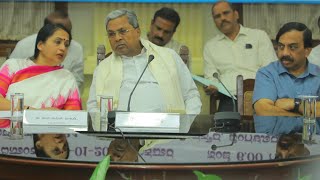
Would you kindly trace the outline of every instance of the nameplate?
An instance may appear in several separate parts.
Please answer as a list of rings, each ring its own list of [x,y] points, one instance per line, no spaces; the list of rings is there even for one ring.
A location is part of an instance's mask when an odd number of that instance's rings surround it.
[[[39,110],[25,110],[24,113],[23,119],[23,123],[27,125],[60,125],[81,126],[87,126],[87,112],[85,111],[75,111],[63,110],[59,111]]]
[[[115,127],[120,129],[125,132],[168,132],[177,133],[179,132],[180,120],[180,116],[179,114],[157,113],[146,113],[126,112],[117,112],[116,115],[115,123]]]

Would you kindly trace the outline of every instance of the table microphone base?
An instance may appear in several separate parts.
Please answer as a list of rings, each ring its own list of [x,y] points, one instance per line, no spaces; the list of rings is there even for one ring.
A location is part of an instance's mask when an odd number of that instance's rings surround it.
[[[116,113],[119,112],[128,112],[126,111],[109,111],[107,116],[108,118],[108,124],[107,131],[109,132],[113,132],[117,131],[115,129],[115,125]]]
[[[217,132],[239,132],[240,130],[240,123],[241,117],[239,112],[218,112],[214,114],[214,127],[213,129]]]

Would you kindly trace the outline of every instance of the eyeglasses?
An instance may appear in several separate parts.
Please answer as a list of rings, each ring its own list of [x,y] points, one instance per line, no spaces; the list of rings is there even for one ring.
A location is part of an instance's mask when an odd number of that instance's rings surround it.
[[[131,30],[127,29],[122,29],[121,27],[121,29],[114,31],[109,31],[107,32],[107,36],[110,38],[114,38],[118,32],[119,36],[124,36]]]

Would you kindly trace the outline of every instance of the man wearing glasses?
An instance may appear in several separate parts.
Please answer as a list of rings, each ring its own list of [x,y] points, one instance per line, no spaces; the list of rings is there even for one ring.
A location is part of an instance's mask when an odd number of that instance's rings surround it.
[[[87,105],[89,112],[98,112],[98,107],[99,99],[98,95],[105,95],[113,97],[113,110],[120,110],[125,111],[129,110],[137,112],[172,112],[192,114],[198,114],[201,110],[201,105],[200,96],[189,71],[177,53],[170,49],[158,46],[146,40],[140,39],[141,33],[135,12],[125,9],[121,9],[110,12],[105,21],[108,37],[113,53],[106,59],[100,63],[96,69],[94,74]],[[136,85],[141,74],[143,74],[131,97],[131,104],[128,103],[130,94]]]

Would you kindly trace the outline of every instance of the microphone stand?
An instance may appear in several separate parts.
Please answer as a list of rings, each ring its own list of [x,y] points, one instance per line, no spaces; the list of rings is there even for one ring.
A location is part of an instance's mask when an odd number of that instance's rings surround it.
[[[214,115],[214,129],[219,132],[225,132],[223,131],[232,132],[236,132],[240,130],[240,121],[241,117],[239,112],[236,111],[236,104],[234,98],[234,97],[222,82],[218,76],[218,74],[214,72],[213,77],[215,78],[219,81],[226,90],[232,99],[233,105],[233,111],[220,112],[216,112]]]
[[[146,69],[150,63],[154,58],[154,57],[153,55],[149,55],[148,61],[138,80],[135,85],[129,96],[128,104],[127,107],[127,111],[130,112],[130,108],[131,100],[133,93],[134,92],[142,77]]]
[[[130,108],[131,100],[133,93],[134,92],[142,77],[145,72],[146,69],[151,62],[154,58],[154,55],[149,55],[147,64],[146,65],[134,87],[129,96],[129,98],[127,108],[127,112],[130,112]],[[108,113],[108,131],[115,131],[115,128],[110,128],[111,124],[113,126],[115,126],[115,121],[116,111],[111,111],[109,112]]]

